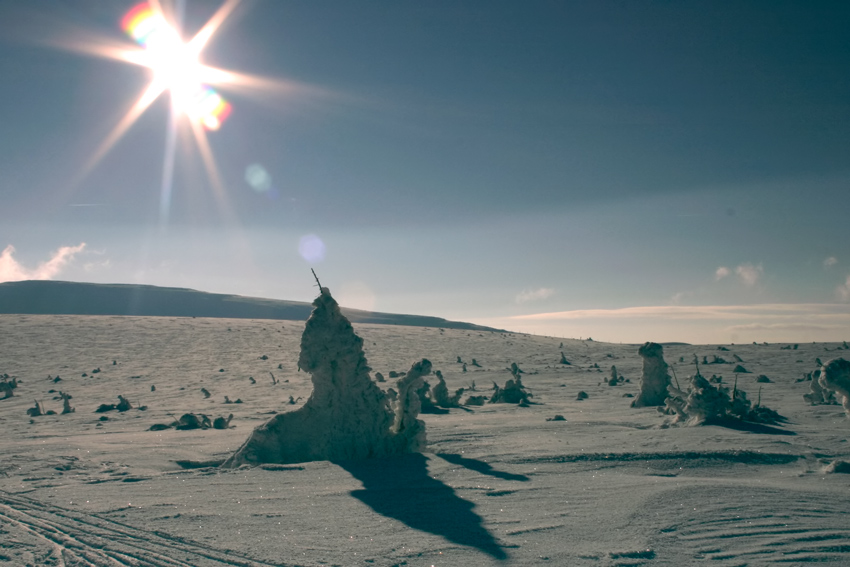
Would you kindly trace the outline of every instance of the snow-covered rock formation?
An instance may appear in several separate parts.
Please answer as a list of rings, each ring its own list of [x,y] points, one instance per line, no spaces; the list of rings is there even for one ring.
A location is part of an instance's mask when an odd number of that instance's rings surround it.
[[[397,383],[398,394],[393,403],[372,380],[362,346],[362,339],[357,335],[327,288],[321,287],[302,336],[299,368],[312,374],[313,392],[305,404],[296,411],[278,414],[254,430],[246,441],[222,466],[235,467],[244,464],[276,463],[282,464],[322,460],[340,461],[419,451],[425,444],[425,424],[418,418],[420,403],[416,392],[431,369],[431,363],[424,359],[416,363]]]

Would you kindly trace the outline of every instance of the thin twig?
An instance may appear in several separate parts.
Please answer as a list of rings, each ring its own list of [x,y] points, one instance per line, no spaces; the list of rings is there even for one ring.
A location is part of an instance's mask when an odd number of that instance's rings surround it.
[[[675,368],[671,366],[670,369],[672,370],[676,384],[677,389],[681,391],[675,371]]]

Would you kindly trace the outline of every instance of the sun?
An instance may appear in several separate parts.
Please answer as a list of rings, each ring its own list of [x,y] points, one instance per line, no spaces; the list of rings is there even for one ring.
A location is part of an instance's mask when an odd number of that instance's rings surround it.
[[[119,25],[139,45],[127,47],[110,43],[87,41],[69,43],[65,47],[88,54],[129,63],[149,69],[152,76],[150,82],[125,114],[111,130],[77,176],[75,184],[87,176],[152,104],[164,93],[170,94],[171,103],[171,119],[167,128],[160,196],[160,224],[165,227],[169,219],[178,127],[178,121],[187,121],[209,179],[219,208],[226,217],[232,217],[224,187],[205,131],[219,129],[230,114],[232,106],[210,85],[249,86],[257,84],[277,88],[277,82],[208,66],[200,62],[201,52],[241,0],[226,0],[200,30],[188,41],[183,40],[178,28],[166,16],[160,0],[149,0],[136,5],[124,15]]]
[[[171,114],[166,131],[160,199],[160,222],[163,227],[168,223],[178,134],[184,143],[193,140],[206,172],[218,207],[224,218],[235,219],[206,132],[219,130],[231,112],[232,106],[213,86],[222,86],[248,94],[264,93],[279,98],[289,97],[297,93],[314,96],[327,96],[326,91],[289,80],[252,75],[210,66],[201,62],[202,51],[242,0],[225,0],[207,22],[188,41],[184,41],[175,15],[182,4],[179,0],[147,0],[136,5],[120,19],[120,27],[138,45],[129,45],[91,34],[81,38],[56,41],[58,47],[84,54],[132,64],[150,70],[151,80],[123,116],[111,129],[71,182],[72,187],[79,185],[158,98],[167,93],[171,101]],[[190,136],[183,138],[184,128],[179,127],[181,123],[189,126]]]
[[[217,130],[229,114],[232,106],[207,84],[215,80],[219,73],[201,63],[199,58],[206,41],[195,40],[185,43],[176,28],[168,22],[161,11],[146,1],[131,9],[122,20],[121,27],[144,48],[142,52],[136,52],[132,57],[135,63],[149,68],[154,73],[151,88],[157,96],[165,91],[169,92],[175,113],[182,115],[210,130]]]

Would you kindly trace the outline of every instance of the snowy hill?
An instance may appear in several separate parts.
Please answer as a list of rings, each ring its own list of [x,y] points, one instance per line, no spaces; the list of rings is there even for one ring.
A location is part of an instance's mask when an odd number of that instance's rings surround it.
[[[260,319],[305,321],[312,310],[310,303],[209,293],[189,289],[130,284],[102,284],[56,281],[21,281],[0,284],[0,314],[89,315],[115,315]],[[349,320],[355,323],[365,323],[492,331],[498,330],[463,322],[450,321],[437,317],[373,312],[344,308],[343,312]]]

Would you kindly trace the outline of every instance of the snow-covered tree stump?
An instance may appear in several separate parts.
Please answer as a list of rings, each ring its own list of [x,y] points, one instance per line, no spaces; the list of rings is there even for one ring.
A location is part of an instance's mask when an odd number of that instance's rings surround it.
[[[668,367],[663,357],[663,347],[656,343],[648,342],[639,348],[638,353],[643,359],[643,366],[640,384],[640,392],[638,396],[632,403],[632,407],[662,406],[669,394],[667,389],[670,384],[670,378],[667,372]]]
[[[823,365],[819,381],[822,389],[832,390],[842,397],[842,404],[847,415],[850,416],[850,362],[842,358],[838,358],[830,361]]]
[[[833,391],[822,386],[820,380],[822,373],[822,368],[818,368],[813,373],[809,374],[810,386],[809,392],[803,395],[804,399],[813,405],[821,405],[838,404]]]

